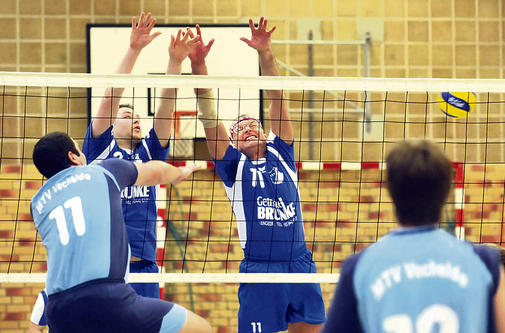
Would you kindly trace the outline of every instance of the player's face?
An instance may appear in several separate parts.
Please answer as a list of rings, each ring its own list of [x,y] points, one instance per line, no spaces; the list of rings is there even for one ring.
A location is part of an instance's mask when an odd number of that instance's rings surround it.
[[[114,136],[118,139],[128,139],[141,140],[141,134],[140,119],[138,115],[133,113],[132,109],[127,107],[123,107],[118,110],[117,117],[114,123]]]
[[[267,138],[265,134],[263,129],[257,121],[253,119],[246,119],[248,120],[243,120],[238,123],[236,132],[234,135],[233,139],[237,149],[245,154],[250,157],[258,153],[260,154],[266,150],[266,142]]]

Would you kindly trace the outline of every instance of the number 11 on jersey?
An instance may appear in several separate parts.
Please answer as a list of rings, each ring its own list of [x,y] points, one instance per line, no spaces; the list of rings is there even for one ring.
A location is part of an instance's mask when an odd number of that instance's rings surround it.
[[[252,332],[255,333],[262,333],[261,322],[251,322],[252,328]]]
[[[53,209],[49,214],[49,218],[56,220],[57,227],[59,234],[60,241],[62,245],[67,245],[69,241],[69,234],[68,230],[67,223],[65,216],[64,208],[70,209],[75,230],[78,236],[82,236],[86,231],[81,199],[79,196],[77,196],[65,201],[64,206],[60,205]]]

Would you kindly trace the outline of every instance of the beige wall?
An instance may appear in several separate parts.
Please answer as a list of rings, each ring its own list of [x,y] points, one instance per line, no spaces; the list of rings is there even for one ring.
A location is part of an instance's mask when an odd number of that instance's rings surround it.
[[[100,0],[88,1],[54,0],[3,0],[0,10],[0,69],[9,71],[86,72],[86,23],[129,23],[132,15],[151,10],[160,23],[245,23],[249,17],[257,18],[264,14],[276,27],[275,40],[306,40],[308,28],[313,28],[316,39],[346,41],[363,40],[363,31],[369,30],[372,34],[371,75],[377,77],[503,78],[503,19],[505,7],[500,0],[405,1],[397,0],[368,1],[306,0],[193,0],[179,1],[157,0]],[[479,94],[477,106],[468,121],[447,119],[435,103],[436,94],[430,94],[427,100],[425,94],[389,94],[387,103],[383,103],[384,94],[373,94],[372,111],[378,121],[374,127],[376,132],[384,132],[388,142],[405,138],[426,136],[445,143],[444,147],[453,159],[477,162],[485,156],[488,161],[499,162],[505,160],[503,150],[494,145],[486,145],[486,132],[489,140],[500,142],[505,129],[499,120],[504,116],[502,103],[487,103],[502,100],[502,95]],[[362,113],[363,101],[363,94],[346,93],[346,103],[333,101],[343,98],[345,92],[326,92],[323,112],[322,92],[315,92],[314,136],[310,139],[307,125],[309,121],[307,91],[303,103],[296,101],[302,97],[302,92],[293,92],[288,95],[300,148],[298,155],[300,159],[348,160],[380,160],[390,147],[382,141],[361,143]],[[27,138],[25,151],[31,151],[34,140],[47,130],[61,129],[78,138],[82,137],[86,126],[87,110],[85,98],[65,99],[68,95],[86,97],[86,90],[50,89],[32,89],[35,95],[51,95],[50,99],[32,97],[25,99],[23,89],[16,89],[17,97],[3,97],[3,114],[12,116],[2,118],[1,135],[5,138],[2,157],[17,158],[23,153],[18,138]],[[313,50],[315,76],[364,76],[363,47],[358,45],[314,45]],[[308,74],[308,47],[304,45],[275,44],[274,49],[278,59],[296,71]],[[467,137],[473,137],[479,142],[460,150]],[[428,107],[411,103],[428,100]],[[281,75],[295,75],[282,67]],[[424,124],[413,124],[404,122],[415,121]]]

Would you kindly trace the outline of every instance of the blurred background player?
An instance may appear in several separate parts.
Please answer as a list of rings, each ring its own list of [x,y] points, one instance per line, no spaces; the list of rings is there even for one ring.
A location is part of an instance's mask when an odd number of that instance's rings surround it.
[[[37,298],[33,309],[30,317],[29,328],[29,333],[36,333],[43,332],[47,325],[47,318],[45,314],[45,309],[48,299],[47,294],[44,288],[39,294]]]
[[[281,91],[266,91],[270,100],[270,133],[267,138],[258,119],[248,116],[241,116],[230,129],[232,145],[223,123],[218,120],[213,103],[213,95],[209,89],[196,89],[199,111],[198,117],[204,126],[209,150],[217,171],[223,181],[237,221],[238,231],[245,257],[240,266],[240,273],[316,273],[311,251],[306,248],[297,179],[293,142],[294,135],[286,105]],[[239,332],[275,332],[287,329],[291,332],[317,332],[325,320],[324,304],[319,284],[254,284],[246,283],[240,285],[239,292],[240,307],[238,317]],[[271,76],[279,75],[274,55],[271,48],[271,35],[275,28],[267,31],[267,20],[261,17],[257,29],[250,19],[251,39],[241,38],[246,44],[258,52],[262,75]],[[214,41],[203,43],[201,31],[197,25],[195,39],[201,43],[189,54],[193,74],[207,74],[205,59]]]
[[[156,299],[139,296],[125,281],[129,262],[129,246],[122,213],[120,192],[128,185],[153,185],[163,183],[178,184],[196,170],[195,166],[177,168],[161,161],[139,162],[135,163],[120,159],[108,159],[92,166],[86,165],[86,158],[74,140],[64,133],[54,131],[38,141],[33,152],[33,162],[37,168],[48,180],[32,199],[31,209],[35,225],[47,250],[47,272],[46,288],[49,298],[45,312],[51,332],[211,332],[210,326],[204,319],[176,304]]]
[[[153,121],[153,127],[143,139],[139,116],[135,114],[132,105],[119,105],[124,89],[120,88],[108,88],[94,117],[86,133],[83,145],[83,151],[90,165],[109,158],[117,158],[145,162],[151,160],[157,160],[166,161],[169,153],[169,140],[171,133],[176,94],[176,89],[163,89],[161,95],[159,106]],[[125,189],[121,192],[123,210],[131,251],[130,273],[158,273],[156,262],[156,232],[157,210],[156,199],[158,188],[154,186],[132,186]],[[130,73],[140,53],[159,33],[150,34],[157,20],[150,15],[142,13],[137,24],[135,16],[132,20],[132,29],[129,48],[116,73]],[[179,30],[176,37],[171,36],[167,74],[181,74],[181,62],[186,58],[190,50],[195,47],[196,41],[190,40],[185,32]],[[137,283],[131,285],[140,296],[160,298],[158,283]]]
[[[505,276],[498,252],[494,249],[463,242],[437,226],[451,187],[453,169],[449,160],[435,145],[426,141],[399,143],[387,156],[387,187],[392,198],[400,226],[363,251],[347,259],[342,267],[336,292],[323,332],[432,332],[436,327],[441,332],[505,332]]]

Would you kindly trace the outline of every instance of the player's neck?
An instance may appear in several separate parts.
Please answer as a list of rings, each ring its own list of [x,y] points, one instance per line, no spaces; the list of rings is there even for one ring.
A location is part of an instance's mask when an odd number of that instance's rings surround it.
[[[133,151],[140,140],[132,138],[124,139],[120,139],[116,138],[116,141],[118,145],[121,149],[126,149],[132,151]]]
[[[258,149],[253,149],[255,150],[244,152],[243,152],[248,158],[249,160],[256,161],[262,158],[265,158],[266,156],[266,150]]]

